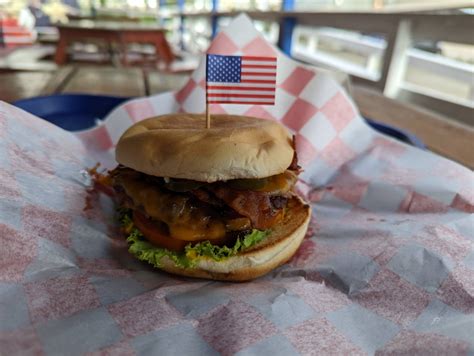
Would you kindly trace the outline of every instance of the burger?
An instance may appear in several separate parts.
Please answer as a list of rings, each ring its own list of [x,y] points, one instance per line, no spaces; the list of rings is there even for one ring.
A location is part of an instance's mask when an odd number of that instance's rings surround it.
[[[189,114],[171,114],[152,118],[136,123],[121,136],[116,148],[116,159],[119,165],[108,174],[118,199],[120,224],[127,237],[130,253],[139,259],[170,273],[185,276],[230,281],[245,281],[264,275],[289,260],[301,244],[310,219],[310,208],[294,191],[299,169],[292,139],[287,130],[277,122],[244,116],[228,115],[212,115],[212,128],[205,128],[205,115]]]

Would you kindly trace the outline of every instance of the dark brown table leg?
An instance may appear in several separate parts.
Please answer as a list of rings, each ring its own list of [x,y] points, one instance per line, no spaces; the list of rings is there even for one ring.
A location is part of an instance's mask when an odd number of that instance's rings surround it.
[[[160,33],[155,43],[155,49],[157,58],[161,58],[165,63],[167,68],[169,68],[174,59],[174,56],[170,47],[163,33]]]
[[[65,64],[67,60],[67,48],[68,42],[66,38],[62,35],[61,35],[57,45],[56,51],[54,59],[56,63],[56,64],[61,65]]]
[[[127,41],[122,38],[121,37],[118,41],[119,55],[121,55],[121,61],[123,66],[126,67],[128,66],[127,47]]]

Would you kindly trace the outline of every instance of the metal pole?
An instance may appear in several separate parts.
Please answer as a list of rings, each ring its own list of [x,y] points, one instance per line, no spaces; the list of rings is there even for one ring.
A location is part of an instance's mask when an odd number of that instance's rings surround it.
[[[288,55],[291,55],[292,40],[293,32],[297,22],[295,17],[284,17],[280,23],[280,28],[278,44],[281,50]],[[282,0],[282,11],[289,11],[294,10],[295,0]]]
[[[216,36],[218,27],[218,18],[217,14],[216,14],[218,10],[219,0],[212,0],[212,6],[211,25],[211,37],[212,39]]]
[[[178,3],[178,7],[180,14],[180,21],[179,30],[180,38],[179,42],[180,44],[180,48],[184,50],[185,49],[184,42],[184,32],[185,28],[184,27],[184,23],[185,19],[182,13],[184,12],[185,0],[178,0],[177,5]]]

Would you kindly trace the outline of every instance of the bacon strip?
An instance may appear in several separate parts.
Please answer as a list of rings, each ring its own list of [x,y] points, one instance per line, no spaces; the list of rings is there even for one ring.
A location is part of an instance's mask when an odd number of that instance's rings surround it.
[[[288,168],[289,170],[294,171],[298,174],[301,172],[301,166],[298,165],[298,160],[296,148],[296,137],[294,134],[292,140],[292,145],[294,152],[293,158],[291,164],[290,162],[290,166]]]
[[[198,189],[192,190],[189,192],[195,197],[201,201],[208,204],[213,205],[211,206],[221,207],[224,205],[222,201],[219,200],[207,190],[200,188],[202,189]]]
[[[205,203],[209,208],[222,210],[227,208],[227,206],[240,216],[248,218],[252,223],[252,228],[261,229],[266,229],[270,228],[280,221],[283,217],[284,208],[287,200],[286,194],[277,190],[270,192],[247,190],[234,189],[225,183],[214,183],[202,188],[192,190],[187,193],[181,193],[176,196],[192,196],[198,200]],[[126,177],[132,178],[138,181],[145,180],[146,176],[140,173],[125,167],[117,167],[111,174],[117,192],[123,191],[122,184],[122,180]],[[287,183],[291,187],[296,179],[296,175],[294,174],[287,178]],[[130,203],[129,199],[124,198],[124,193],[118,195],[122,198],[122,203]],[[157,190],[160,183],[153,181],[148,181],[150,185],[157,184]],[[172,192],[166,192],[171,196],[177,194]],[[286,184],[283,191],[287,190]],[[164,209],[169,209],[169,207],[164,207]],[[294,179],[288,179],[294,176]]]
[[[222,185],[211,188],[214,194],[241,215],[249,218],[252,222],[252,227],[259,229],[266,229],[271,227],[283,217],[283,209],[277,209],[273,206],[270,195],[264,193],[246,190],[247,191],[230,189]]]

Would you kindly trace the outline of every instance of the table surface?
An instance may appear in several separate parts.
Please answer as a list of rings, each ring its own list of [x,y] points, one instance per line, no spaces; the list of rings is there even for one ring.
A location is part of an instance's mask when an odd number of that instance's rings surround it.
[[[155,70],[143,70],[139,68],[121,68],[98,66],[65,66],[54,72],[18,72],[0,73],[0,99],[9,102],[28,97],[61,93],[82,93],[103,94],[128,97],[149,95],[176,89],[184,85],[190,73],[173,73],[159,72]],[[460,124],[414,106],[390,99],[377,92],[363,87],[353,86],[352,93],[356,103],[363,116],[409,131],[419,137],[429,149],[441,155],[459,162],[470,168],[474,168],[474,128]]]

